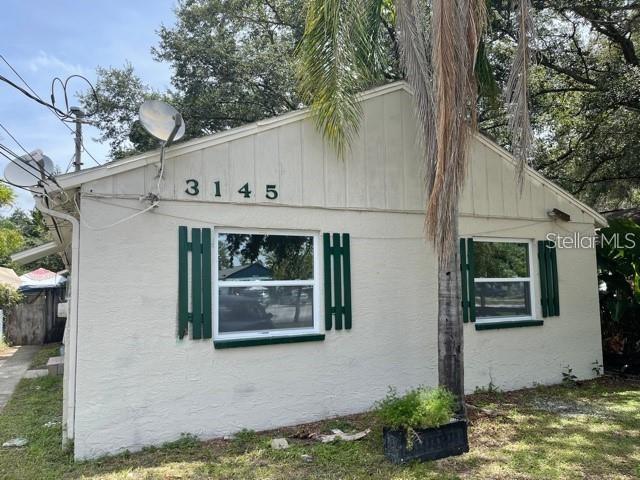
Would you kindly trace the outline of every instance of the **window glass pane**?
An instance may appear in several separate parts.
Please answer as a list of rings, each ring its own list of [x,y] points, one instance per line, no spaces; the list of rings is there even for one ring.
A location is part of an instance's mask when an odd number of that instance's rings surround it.
[[[528,243],[486,242],[476,241],[474,244],[474,254],[475,278],[498,278],[529,277],[529,268],[528,247]]]
[[[476,317],[510,317],[531,316],[530,293],[530,286],[529,282],[475,282],[475,291]]]
[[[219,289],[219,332],[224,333],[306,328],[313,328],[313,286],[266,286],[244,287],[223,287]]]
[[[220,281],[265,280],[313,280],[313,236],[266,235],[248,234],[229,234],[218,234],[218,264]]]

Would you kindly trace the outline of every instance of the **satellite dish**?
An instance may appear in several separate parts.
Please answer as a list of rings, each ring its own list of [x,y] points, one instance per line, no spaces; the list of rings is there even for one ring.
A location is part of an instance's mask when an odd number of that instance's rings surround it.
[[[179,139],[185,134],[185,125],[181,115],[174,107],[164,102],[156,100],[147,100],[139,107],[139,118],[142,125],[148,133],[166,144]]]
[[[185,134],[185,125],[181,115],[175,108],[164,102],[156,100],[148,100],[143,102],[139,109],[139,118],[140,122],[147,132],[161,141],[160,158],[160,166],[157,177],[156,193],[149,192],[144,198],[150,201],[153,206],[157,206],[159,198],[161,182],[163,178],[164,168],[164,157],[166,147],[176,140],[180,139]]]
[[[22,156],[18,159],[9,163],[4,170],[4,176],[7,181],[13,185],[19,187],[32,187],[37,185],[42,181],[46,180],[52,173],[54,168],[53,162],[49,157],[45,156],[41,150],[35,150],[29,154]]]

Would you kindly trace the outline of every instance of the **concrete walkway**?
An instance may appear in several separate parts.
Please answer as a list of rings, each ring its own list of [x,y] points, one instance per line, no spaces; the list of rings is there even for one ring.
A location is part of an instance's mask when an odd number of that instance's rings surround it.
[[[0,357],[0,413],[13,393],[17,385],[29,368],[34,357],[41,347],[39,346],[21,346],[15,348],[13,355],[5,357]]]

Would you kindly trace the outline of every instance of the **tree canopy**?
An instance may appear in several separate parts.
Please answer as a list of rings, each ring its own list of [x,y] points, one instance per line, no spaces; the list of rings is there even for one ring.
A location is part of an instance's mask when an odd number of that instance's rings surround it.
[[[640,74],[636,44],[640,35],[640,2],[625,0],[533,0],[537,38],[532,47],[536,62],[531,79],[531,119],[535,135],[533,166],[573,194],[600,209],[611,209],[638,203],[640,183],[634,160],[640,156],[640,138],[637,134],[640,111]],[[158,61],[168,62],[173,69],[172,90],[165,92],[152,91],[135,72],[135,66],[126,65],[122,68],[99,69],[97,85],[102,109],[96,120],[103,134],[101,140],[109,143],[113,158],[152,148],[157,144],[147,136],[136,122],[138,106],[144,98],[165,98],[183,112],[188,128],[186,138],[209,134],[301,107],[302,99],[296,87],[294,53],[303,33],[306,1],[302,0],[186,0],[177,6],[175,27],[160,27],[158,46],[150,53]],[[479,66],[492,73],[499,89],[505,86],[516,36],[513,30],[513,2],[509,0],[491,0],[490,23],[484,47],[489,64]],[[480,102],[480,129],[509,149],[510,141],[503,102],[495,95],[500,91],[485,85],[485,96]],[[394,3],[389,1],[380,12],[384,64],[375,83],[403,78],[398,66]],[[84,97],[86,109],[91,109],[91,96]]]
[[[9,255],[21,247],[23,243],[23,238],[19,230],[18,230],[11,225],[6,224],[0,220],[0,259],[6,260]],[[3,184],[0,184],[0,208],[5,208],[10,206],[13,202],[15,198],[15,194],[11,188]]]

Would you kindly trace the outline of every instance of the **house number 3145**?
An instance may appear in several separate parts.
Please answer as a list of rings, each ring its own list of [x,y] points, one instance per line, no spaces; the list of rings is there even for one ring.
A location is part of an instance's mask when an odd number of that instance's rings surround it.
[[[187,188],[185,189],[185,193],[191,196],[195,196],[199,195],[200,191],[199,181],[195,179],[188,179],[186,182]],[[265,198],[272,200],[279,198],[276,184],[267,184],[265,187]],[[237,192],[244,198],[251,198],[252,193],[248,182],[239,188]],[[213,181],[213,196],[217,198],[221,197],[221,186],[220,181]]]

